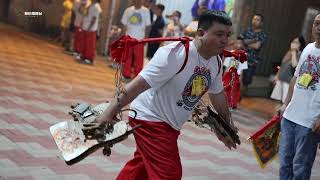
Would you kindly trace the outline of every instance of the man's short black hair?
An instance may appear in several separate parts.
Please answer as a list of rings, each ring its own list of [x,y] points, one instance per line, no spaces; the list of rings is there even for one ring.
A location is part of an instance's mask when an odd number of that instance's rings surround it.
[[[158,4],[155,6],[163,12],[165,8],[166,7],[162,4]]]
[[[198,23],[198,29],[200,28],[204,30],[208,30],[214,22],[215,22],[226,25],[231,26],[232,26],[232,22],[230,17],[225,13],[221,11],[215,10],[209,10],[200,15]]]
[[[182,15],[181,12],[177,10],[174,12],[176,12],[179,18],[180,20]]]
[[[261,18],[261,22],[264,22],[264,16],[263,15],[259,13],[255,13],[254,16],[259,16]]]

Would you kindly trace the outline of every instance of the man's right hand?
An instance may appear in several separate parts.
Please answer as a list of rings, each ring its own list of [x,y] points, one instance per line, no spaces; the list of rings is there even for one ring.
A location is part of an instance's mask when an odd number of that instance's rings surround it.
[[[225,136],[224,136],[220,133],[216,131],[215,134],[216,132],[217,137],[220,141],[224,143],[224,144],[228,149],[232,150],[232,148],[236,149],[237,147],[235,143],[230,139],[230,136],[229,138]]]
[[[97,117],[96,117],[95,121],[96,123],[105,124],[114,123],[116,120],[115,119],[110,117],[107,115],[103,113],[104,114],[102,114]]]
[[[277,111],[278,112],[279,112],[281,116],[282,116],[287,106],[288,105],[284,104],[281,106],[280,107]]]

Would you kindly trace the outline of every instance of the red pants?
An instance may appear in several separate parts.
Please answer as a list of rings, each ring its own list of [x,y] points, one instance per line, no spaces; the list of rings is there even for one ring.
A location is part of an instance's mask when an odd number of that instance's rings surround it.
[[[81,52],[82,56],[84,59],[88,59],[92,61],[92,63],[95,57],[96,47],[96,32],[83,31],[84,35],[84,44],[83,48]]]
[[[84,34],[82,30],[78,27],[75,27],[74,42],[74,51],[79,53],[82,52],[84,43],[83,40],[84,42]]]
[[[177,139],[180,133],[180,132],[176,130],[171,127],[166,123],[162,122],[152,122],[140,120],[133,120],[131,117],[129,122],[132,127],[138,124],[142,124],[142,126],[134,131],[134,135],[136,142],[136,151],[134,154],[134,158],[127,163],[118,176],[117,180],[161,180],[178,180],[182,178],[182,169],[177,143]]]
[[[132,49],[131,47],[128,52],[130,58],[127,59],[124,65],[123,70],[123,76],[127,78],[131,78],[131,70],[133,66],[134,72],[133,71],[134,77],[138,75],[142,69],[143,68],[144,54],[144,45],[142,44],[137,44],[139,45],[135,45]]]

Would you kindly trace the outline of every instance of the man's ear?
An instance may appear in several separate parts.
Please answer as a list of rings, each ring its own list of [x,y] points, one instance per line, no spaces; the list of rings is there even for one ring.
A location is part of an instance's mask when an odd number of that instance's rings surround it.
[[[198,32],[195,34],[199,37],[205,36],[204,35],[204,30],[200,28],[196,31]]]

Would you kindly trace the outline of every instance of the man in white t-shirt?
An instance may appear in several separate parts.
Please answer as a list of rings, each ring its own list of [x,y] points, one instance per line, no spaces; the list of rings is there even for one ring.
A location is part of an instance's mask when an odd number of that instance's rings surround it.
[[[313,164],[316,154],[318,143],[320,143],[320,14],[315,17],[312,29],[313,37],[317,40],[313,43],[310,43],[303,51],[294,75],[290,83],[288,94],[284,104],[281,110],[285,109],[281,123],[281,136],[279,152],[280,156],[280,180],[296,179],[303,180],[309,180]]]
[[[131,126],[142,124],[142,127],[135,130],[134,134],[137,146],[137,149],[132,160],[128,162],[119,175],[117,180],[137,179],[181,179],[182,175],[182,170],[177,143],[180,130],[205,92],[208,92],[211,102],[216,110],[220,114],[231,124],[230,113],[226,103],[226,99],[222,83],[222,64],[221,60],[218,56],[226,46],[231,32],[231,20],[225,13],[218,11],[208,11],[200,16],[196,39],[189,42],[190,48],[188,52],[188,58],[185,62],[186,52],[183,43],[172,43],[166,46],[160,47],[146,67],[142,70],[136,78],[124,87],[124,91],[120,94],[118,100],[113,100],[108,108],[96,121],[102,123],[111,123],[119,110],[127,104],[131,103],[131,108],[137,112],[136,120],[133,114],[129,114],[129,122]]]
[[[146,35],[146,28],[150,26],[151,25],[150,18],[150,14],[149,9],[145,8],[147,7],[142,6],[142,0],[133,0],[133,6],[128,7],[125,11],[122,17],[121,22],[125,27],[126,36],[127,35],[128,35],[134,38],[139,39],[144,39]],[[129,79],[131,79],[131,70],[133,66],[134,71],[133,73],[134,77],[137,76],[142,69],[143,67],[144,52],[143,50],[144,46],[143,44],[139,44],[130,49],[129,53],[132,54],[131,58],[126,60],[126,62],[123,68],[123,74],[124,78]]]
[[[100,14],[102,11],[100,5],[100,1],[102,0],[93,0],[91,5],[88,8],[87,13],[83,18],[82,24],[82,28],[84,35],[84,45],[81,53],[83,61],[83,63],[88,64],[93,64],[93,62],[95,57],[96,47],[96,33],[98,29],[99,18]]]

